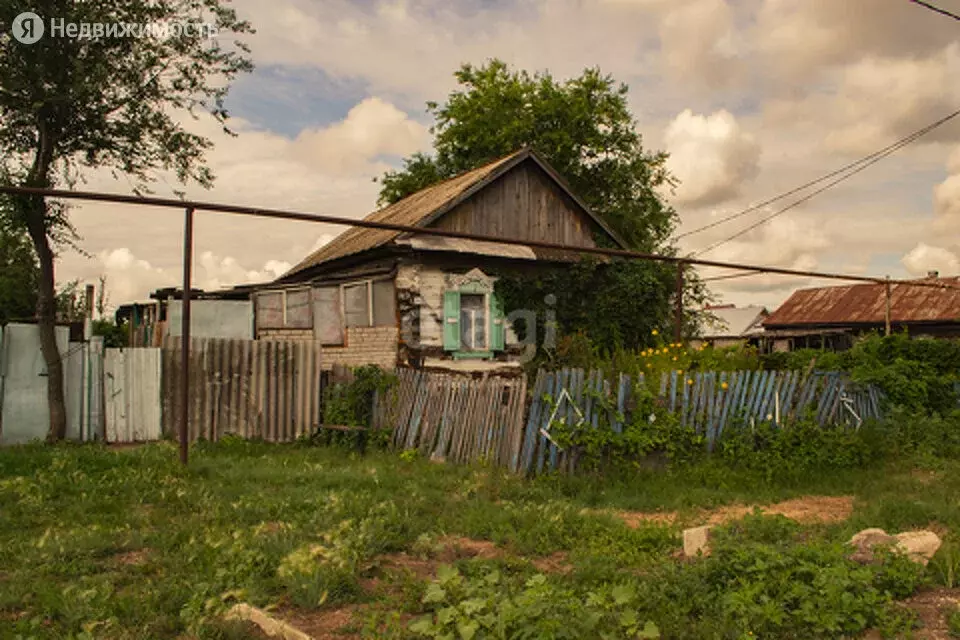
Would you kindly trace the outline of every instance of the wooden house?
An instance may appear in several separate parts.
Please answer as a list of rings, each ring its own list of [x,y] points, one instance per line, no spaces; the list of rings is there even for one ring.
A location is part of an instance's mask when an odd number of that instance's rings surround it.
[[[563,268],[580,255],[529,247],[352,227],[305,259],[280,278],[255,293],[255,329],[258,339],[303,339],[323,342],[326,366],[338,363],[349,365],[376,364],[389,368],[400,362],[414,365],[502,363],[516,361],[523,349],[494,291],[495,273],[502,268],[538,269]],[[525,149],[422,190],[367,216],[368,220],[594,248],[602,236],[608,244],[624,247],[618,236],[573,193],[554,169],[534,152]]]

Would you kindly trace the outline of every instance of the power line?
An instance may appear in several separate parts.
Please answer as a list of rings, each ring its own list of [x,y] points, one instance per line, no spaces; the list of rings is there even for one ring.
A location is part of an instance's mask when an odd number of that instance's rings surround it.
[[[866,162],[861,164],[854,169],[845,173],[838,178],[829,182],[822,187],[787,205],[767,216],[739,231],[698,251],[692,252],[690,256],[698,256],[713,250],[745,234],[790,210],[810,200],[817,195],[861,172],[902,148],[910,144],[939,126],[960,115],[960,109],[947,116],[899,141],[890,147],[880,155],[876,155]]]
[[[565,251],[576,254],[599,255],[660,262],[682,266],[700,266],[785,275],[800,276],[855,282],[901,284],[912,286],[960,290],[960,286],[948,283],[912,280],[896,280],[860,275],[812,271],[701,259],[684,256],[656,254],[623,249],[578,246],[537,240],[518,239],[393,223],[367,219],[358,219],[322,214],[318,214],[177,199],[94,192],[7,186],[0,185],[0,194],[68,199],[171,208],[198,212],[202,211],[340,225],[394,231],[404,233],[471,240],[498,244]]]
[[[911,2],[926,8],[943,15],[954,19],[960,21],[960,16],[938,7],[923,0],[908,0]]]
[[[917,137],[924,134],[933,128],[940,126],[960,114],[960,109],[941,119],[879,150],[792,189],[735,213],[692,230],[679,234],[673,238],[677,240],[715,227],[726,222],[742,217],[759,209],[825,181],[833,177],[855,168],[878,157],[883,157],[896,150],[907,141],[911,142]]]

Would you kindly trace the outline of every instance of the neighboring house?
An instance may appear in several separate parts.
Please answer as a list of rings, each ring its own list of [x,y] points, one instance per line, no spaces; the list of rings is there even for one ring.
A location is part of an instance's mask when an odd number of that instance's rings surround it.
[[[449,362],[515,361],[522,348],[504,316],[504,308],[493,292],[497,269],[556,269],[580,258],[577,254],[510,245],[352,227],[302,261],[275,282],[260,289],[255,296],[256,336],[260,339],[309,339],[323,342],[325,365],[337,362],[351,366],[372,363],[391,368],[398,362],[429,366]],[[601,236],[607,244],[625,247],[615,234],[572,193],[558,173],[531,150],[523,150],[422,190],[367,216],[368,220],[594,248]]]
[[[885,331],[886,305],[886,284],[858,284],[844,286],[813,288],[796,291],[777,309],[764,320],[763,325],[766,333],[780,340],[777,350],[785,350],[809,346],[839,349],[850,345],[854,335],[871,331]],[[911,336],[960,337],[960,287],[960,277],[940,278],[938,272],[930,272],[924,283],[941,283],[950,287],[913,286],[905,283],[890,284],[890,320],[892,331],[907,331]]]
[[[768,314],[767,308],[759,306],[738,307],[731,305],[714,305],[705,307],[702,319],[698,337],[690,341],[692,346],[696,348],[704,344],[719,348],[744,344],[758,345],[763,329],[762,323]]]
[[[220,291],[208,292],[196,289],[191,289],[191,337],[196,338],[254,339],[253,306],[250,296],[253,285],[246,285]],[[165,336],[180,337],[182,327],[182,288],[164,288],[150,294],[151,300],[130,303],[119,306],[115,314],[115,320],[118,325],[124,324],[128,326],[128,343],[130,347],[161,346]]]

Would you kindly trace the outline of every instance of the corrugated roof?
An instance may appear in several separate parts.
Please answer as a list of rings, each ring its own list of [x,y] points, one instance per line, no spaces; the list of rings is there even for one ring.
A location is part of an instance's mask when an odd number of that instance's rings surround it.
[[[445,205],[461,196],[470,188],[519,155],[521,151],[419,191],[395,203],[368,215],[365,219],[407,225],[416,225]],[[381,246],[397,237],[401,232],[369,228],[351,227],[292,268],[283,278],[325,262],[344,257]]]
[[[703,322],[701,329],[701,337],[707,338],[722,337],[738,337],[763,332],[760,323],[767,311],[763,306],[748,306],[743,308],[729,307],[709,308],[705,311],[716,318]]]
[[[763,322],[765,327],[782,326],[870,324],[883,324],[885,320],[885,284],[864,284],[798,290]],[[929,322],[960,322],[960,290],[953,288],[941,288],[904,284],[891,284],[891,323]],[[954,287],[960,285],[960,277],[938,279]]]
[[[529,149],[522,149],[502,158],[419,191],[395,203],[366,216],[366,220],[416,226],[425,226],[492,180],[528,158],[534,161],[606,232],[623,248],[623,243],[612,230],[575,196],[556,171]],[[298,273],[321,264],[382,246],[394,240],[402,232],[358,227],[351,227],[296,265],[278,280],[284,280]]]

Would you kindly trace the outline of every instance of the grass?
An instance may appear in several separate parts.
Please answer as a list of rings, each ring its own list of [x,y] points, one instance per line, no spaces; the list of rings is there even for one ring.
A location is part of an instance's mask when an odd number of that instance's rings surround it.
[[[946,534],[951,555],[931,563],[930,579],[956,574],[952,533],[960,529],[960,461],[926,460],[868,469],[819,473],[778,485],[710,462],[679,472],[635,472],[618,476],[548,477],[525,481],[488,468],[447,466],[376,451],[361,459],[343,449],[228,441],[195,446],[189,468],[181,468],[169,442],[115,451],[92,445],[0,449],[0,638],[188,638],[240,637],[242,633],[219,620],[225,608],[237,601],[310,610],[350,603],[369,603],[368,634],[404,636],[406,619],[433,610],[421,601],[429,586],[423,576],[401,575],[389,589],[370,589],[369,578],[377,572],[375,558],[399,552],[418,553],[446,535],[492,541],[502,549],[502,557],[460,562],[463,585],[453,578],[444,598],[475,593],[470,580],[487,580],[494,569],[506,576],[495,583],[507,602],[568,602],[565,615],[578,615],[582,594],[590,594],[614,626],[628,617],[617,606],[643,611],[637,633],[652,619],[667,637],[737,637],[746,627],[764,629],[756,611],[739,616],[725,567],[707,563],[692,569],[670,557],[680,548],[680,529],[652,524],[634,529],[600,509],[692,512],[734,502],[766,503],[804,495],[855,495],[855,511],[847,522],[803,528],[801,539],[828,546],[865,527],[881,527],[893,531],[933,525]],[[704,611],[651,609],[607,588],[626,580],[635,597],[650,591],[644,602],[662,602],[656,588],[675,589],[675,597],[703,597]],[[562,552],[572,571],[550,576],[546,585],[512,585],[539,572],[529,562]],[[710,625],[691,629],[684,620],[700,614]],[[731,547],[729,562],[754,568]],[[836,569],[843,558],[824,550]],[[876,580],[874,573],[854,579]]]

